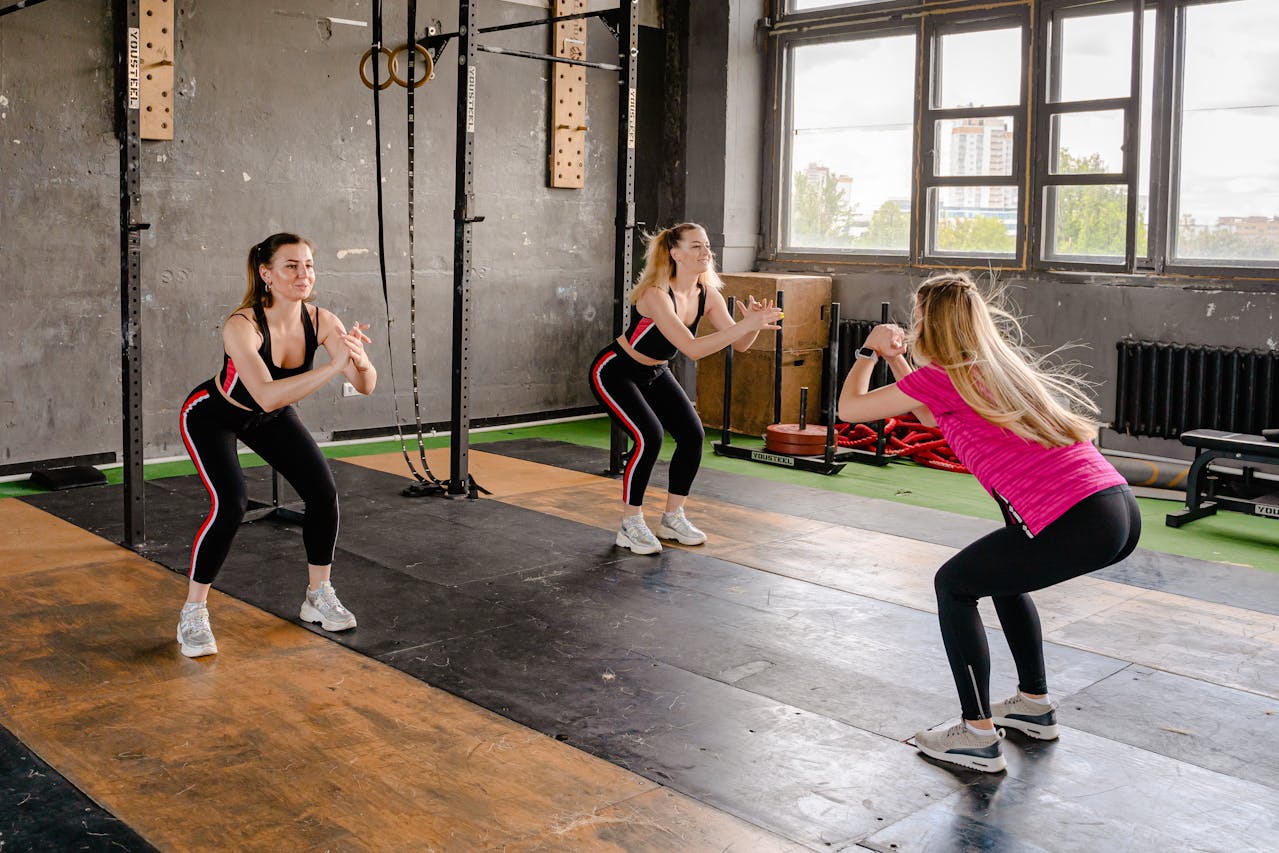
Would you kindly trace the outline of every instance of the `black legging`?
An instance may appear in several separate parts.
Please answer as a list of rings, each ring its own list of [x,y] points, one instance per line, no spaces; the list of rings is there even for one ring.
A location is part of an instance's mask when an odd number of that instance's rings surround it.
[[[1142,523],[1137,504],[1129,487],[1118,484],[1083,499],[1032,539],[1004,511],[1008,526],[971,543],[943,565],[934,578],[942,636],[966,720],[990,718],[988,643],[977,605],[980,597],[991,596],[1018,672],[1020,691],[1043,695],[1047,690],[1040,620],[1029,593],[1096,570],[1125,559],[1137,545]]]
[[[670,432],[677,445],[669,467],[668,494],[687,496],[700,465],[705,434],[696,411],[666,363],[655,366],[642,365],[631,357],[614,341],[593,359],[590,375],[590,387],[596,398],[633,439],[634,447],[623,476],[623,501],[632,506],[641,506],[651,472],[658,458],[663,439],[663,428]]]
[[[257,453],[293,486],[305,503],[303,542],[309,564],[320,566],[332,564],[338,529],[338,504],[336,488],[329,465],[291,405],[266,415],[242,410],[225,401],[212,378],[194,390],[181,408],[180,427],[183,440],[212,501],[211,511],[196,536],[191,553],[189,577],[197,583],[212,583],[223,563],[248,507],[245,484],[236,449],[237,439]]]

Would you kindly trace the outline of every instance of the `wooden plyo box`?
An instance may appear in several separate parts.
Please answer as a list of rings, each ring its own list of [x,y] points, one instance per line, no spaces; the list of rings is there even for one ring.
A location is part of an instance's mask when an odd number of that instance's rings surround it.
[[[719,275],[725,284],[722,292],[725,298],[733,295],[740,302],[752,295],[758,302],[767,299],[776,300],[779,291],[784,292],[782,343],[783,350],[802,350],[826,347],[829,342],[829,308],[832,292],[832,279],[828,276],[821,276],[783,273],[731,273]],[[766,331],[758,335],[751,349],[773,352],[776,333]],[[704,322],[698,333],[705,334],[713,331],[713,326]],[[735,319],[740,319],[742,314],[735,311]]]
[[[766,427],[773,423],[774,381],[774,354],[771,349],[766,351],[752,349],[742,353],[734,353],[730,425],[733,432],[750,435],[762,435]],[[821,415],[821,399],[824,350],[819,348],[786,350],[782,352],[782,400],[781,423],[795,423],[799,421],[800,387],[808,387],[807,421],[816,425]],[[725,354],[718,353],[698,361],[697,390],[697,408],[702,422],[707,428],[722,429]]]

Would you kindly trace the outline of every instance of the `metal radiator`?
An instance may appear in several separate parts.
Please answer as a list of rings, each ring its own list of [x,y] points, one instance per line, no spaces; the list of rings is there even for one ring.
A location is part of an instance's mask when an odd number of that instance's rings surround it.
[[[1137,341],[1117,342],[1118,362],[1113,430],[1131,435],[1176,439],[1187,430],[1203,428],[1254,434],[1279,425],[1279,352],[1202,347]]]
[[[863,345],[870,332],[878,323],[873,321],[850,319],[844,319],[839,322],[839,344],[835,360],[836,367],[837,387],[842,387],[843,382],[852,366],[855,357],[854,352]]]
[[[823,367],[823,374],[821,402],[824,423],[825,413],[828,409],[827,372],[833,362],[836,372],[836,394],[840,389],[855,359],[855,351],[863,345],[870,332],[879,322],[874,321],[850,319],[841,319],[839,323],[839,340],[833,359],[828,359]],[[877,388],[891,381],[891,377],[882,362],[872,375],[871,388]]]

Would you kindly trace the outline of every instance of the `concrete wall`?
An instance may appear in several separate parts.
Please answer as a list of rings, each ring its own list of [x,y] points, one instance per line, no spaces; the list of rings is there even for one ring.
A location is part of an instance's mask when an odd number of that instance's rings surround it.
[[[732,272],[752,269],[758,254],[764,108],[762,89],[765,75],[764,49],[755,28],[764,11],[763,0],[707,0],[690,5],[687,113],[687,219],[705,224],[721,270]]]
[[[146,450],[149,457],[182,453],[175,417],[188,389],[215,372],[220,358],[219,325],[243,294],[247,248],[275,230],[294,230],[317,245],[318,301],[346,320],[370,321],[381,385],[371,398],[343,398],[336,382],[299,404],[304,418],[318,436],[393,423],[386,312],[378,279],[371,92],[358,81],[357,62],[371,40],[369,28],[330,23],[320,16],[368,21],[369,5],[358,0],[186,1],[178,4],[174,141],[142,143],[143,235],[143,362]],[[0,465],[120,449],[118,147],[113,132],[112,22],[103,0],[58,0],[0,18],[0,284],[11,332],[0,341]],[[617,75],[588,70],[588,156],[585,190],[547,189],[548,66],[527,60],[480,55],[476,181],[479,213],[488,218],[475,227],[471,417],[498,417],[593,405],[583,377],[588,358],[611,336]],[[417,91],[416,336],[423,420],[448,420],[456,49],[450,44],[431,83]],[[403,88],[392,87],[383,98],[387,250],[396,376],[401,414],[411,418]],[[588,23],[589,57],[614,61],[617,43],[601,23]],[[493,0],[483,3],[481,25],[526,19],[529,8]],[[493,44],[547,51],[547,34],[529,30],[491,36]],[[455,29],[456,3],[419,2],[420,24],[436,18]],[[404,4],[387,4],[386,42],[404,42]]]

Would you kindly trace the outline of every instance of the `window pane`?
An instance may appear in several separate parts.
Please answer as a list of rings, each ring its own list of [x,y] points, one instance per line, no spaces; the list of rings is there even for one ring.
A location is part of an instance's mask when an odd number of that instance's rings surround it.
[[[912,34],[794,47],[791,55],[793,106],[789,159],[791,177],[785,245],[791,248],[827,248],[884,253],[904,253],[908,250],[913,134],[915,38]],[[875,85],[849,85],[856,80],[873,80]]]
[[[1014,105],[1021,103],[1021,28],[1011,28],[941,35],[937,40],[938,90],[934,95],[937,108]]]
[[[971,175],[1011,175],[1013,158],[1013,116],[943,120],[935,122],[935,139],[934,174],[940,176]]]
[[[1124,112],[1119,110],[1060,114],[1052,116],[1052,138],[1056,141],[1053,157],[1053,174],[1120,173],[1123,169]]]
[[[1279,261],[1279,87],[1275,63],[1275,33],[1279,31],[1279,5],[1270,0],[1239,0],[1228,3],[1197,5],[1186,8],[1185,51],[1181,129],[1175,257],[1192,260]]]
[[[1017,188],[1012,186],[984,186],[980,187],[950,187],[930,189],[929,209],[931,213],[930,232],[931,253],[948,255],[974,254],[986,257],[997,256],[1013,257],[1014,253],[1017,222]]]
[[[1050,258],[1066,258],[1104,262],[1118,262],[1124,259],[1128,195],[1126,185],[1099,185],[1095,186],[1053,186],[1045,189],[1045,221],[1049,224],[1050,235],[1044,254]],[[1146,240],[1145,228],[1138,223],[1137,245],[1144,245]]]
[[[883,2],[883,0],[791,0],[788,10],[794,12],[843,6],[858,6],[873,3]]]
[[[1051,37],[1054,47],[1060,54],[1060,70],[1057,76],[1049,81],[1049,102],[1089,100],[1128,96],[1130,92],[1131,65],[1132,15],[1129,11],[1115,14],[1089,15],[1060,15],[1054,20]]]

